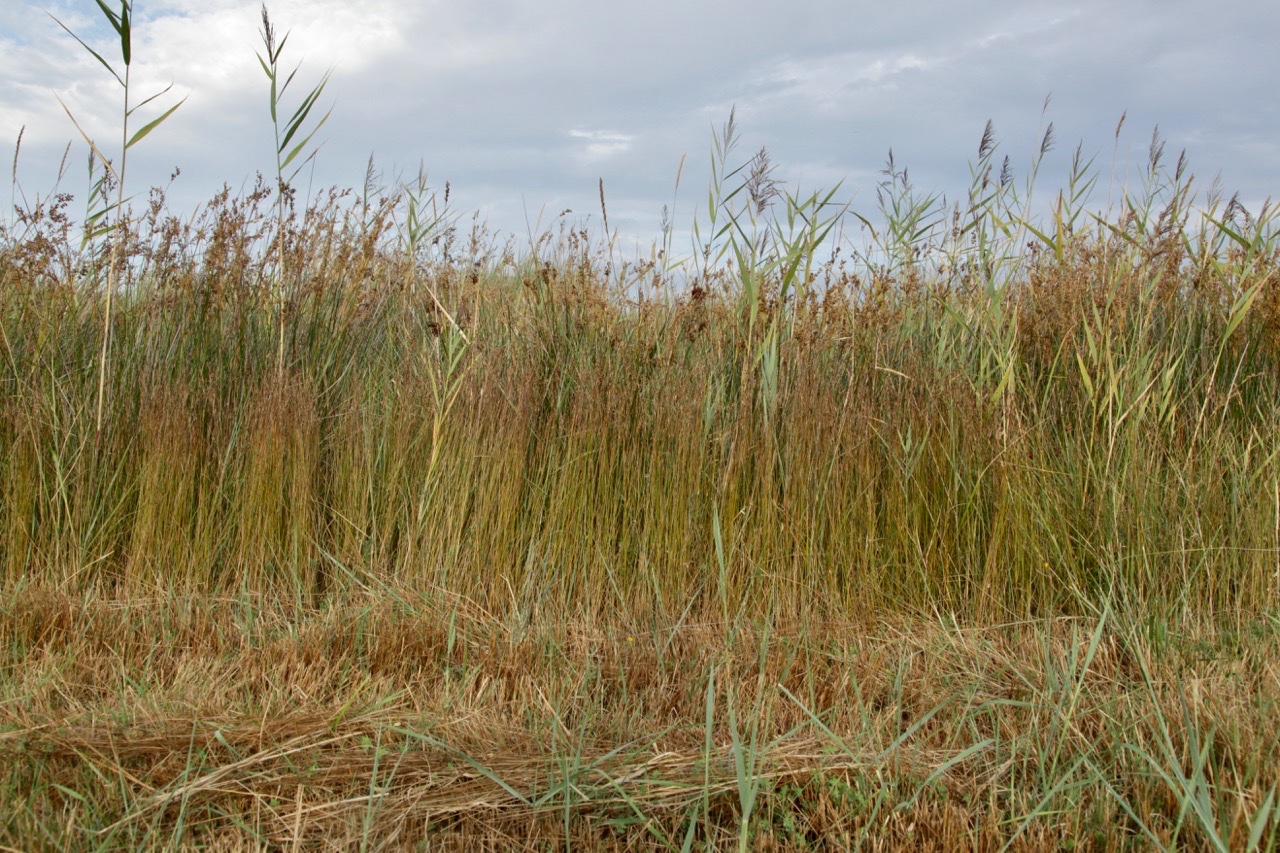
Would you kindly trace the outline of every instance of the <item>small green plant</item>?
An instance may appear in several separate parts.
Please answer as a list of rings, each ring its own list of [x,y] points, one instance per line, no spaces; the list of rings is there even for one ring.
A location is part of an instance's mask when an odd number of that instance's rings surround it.
[[[186,101],[185,97],[130,135],[130,120],[135,112],[168,93],[173,84],[135,104],[131,102],[130,74],[132,63],[132,40],[134,9],[133,0],[121,0],[119,12],[115,12],[102,0],[95,1],[118,37],[123,68],[123,74],[57,18],[49,15],[110,73],[122,89],[121,140],[118,169],[76,119],[68,106],[59,98],[59,102],[91,150],[91,175],[93,158],[101,162],[104,171],[90,195],[91,201],[97,199],[101,204],[86,219],[86,240],[92,240],[122,230],[127,223],[126,199],[125,194],[127,157],[129,150],[167,119]],[[109,262],[100,356],[95,426],[101,432],[104,412],[113,302],[120,266],[123,238],[112,239]],[[115,202],[110,201],[109,190],[113,185],[116,191]]]

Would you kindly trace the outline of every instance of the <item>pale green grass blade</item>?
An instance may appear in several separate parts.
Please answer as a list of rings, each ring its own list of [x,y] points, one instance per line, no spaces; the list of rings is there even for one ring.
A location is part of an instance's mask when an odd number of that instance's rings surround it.
[[[185,96],[182,100],[175,104],[154,120],[146,124],[133,135],[126,144],[126,148],[130,148],[149,134],[175,112],[186,101]]]

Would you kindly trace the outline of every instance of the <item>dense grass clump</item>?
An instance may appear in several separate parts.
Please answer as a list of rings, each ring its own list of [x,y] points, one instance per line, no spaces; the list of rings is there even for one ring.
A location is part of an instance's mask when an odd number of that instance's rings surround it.
[[[425,178],[300,201],[285,174],[324,119],[306,125],[324,81],[281,124],[280,42],[263,10],[277,178],[238,196],[225,189],[188,219],[170,213],[159,190],[140,213],[125,206],[123,154],[163,118],[125,139],[118,169],[100,161],[85,222],[73,220],[65,193],[22,204],[0,228],[0,846],[22,848],[517,846],[626,849],[1097,848],[1277,849],[1280,717],[1280,258],[1273,212],[1196,193],[1184,159],[1168,170],[1156,136],[1139,188],[1113,187],[1114,208],[1091,208],[1096,175],[1080,153],[1047,215],[1033,217],[1033,180],[1052,143],[1052,125],[1021,188],[987,125],[967,196],[954,205],[914,189],[890,156],[874,212],[857,214],[830,190],[803,196],[777,181],[766,150],[738,165],[733,117],[713,142],[709,202],[693,222],[693,253],[677,258],[668,229],[647,259],[620,259],[601,188],[603,234],[566,219],[519,250],[477,222],[467,232]],[[131,3],[110,20],[123,43],[126,129]]]
[[[690,270],[679,287],[654,264],[618,265],[604,243],[566,225],[521,258],[443,230],[421,251],[406,253],[394,238],[402,199],[332,194],[276,232],[265,187],[241,199],[222,194],[186,225],[157,209],[119,234],[128,281],[116,297],[103,428],[91,414],[103,293],[92,271],[105,246],[75,251],[58,200],[26,214],[4,245],[2,526],[7,580],[270,589],[319,600],[329,591],[387,583],[448,590],[487,607],[554,605],[572,612],[712,610],[863,615],[886,611],[965,613],[995,620],[1088,611],[1108,597],[1150,612],[1217,615],[1262,611],[1276,602],[1280,287],[1272,242],[1204,213],[1210,231],[1190,236],[1176,208],[1144,231],[1134,213],[1071,233],[1061,222],[1017,258],[965,244],[919,247],[905,259],[860,266],[813,257],[819,246],[730,222],[728,264]],[[787,198],[813,225],[827,210]],[[281,304],[279,275],[296,270]]]

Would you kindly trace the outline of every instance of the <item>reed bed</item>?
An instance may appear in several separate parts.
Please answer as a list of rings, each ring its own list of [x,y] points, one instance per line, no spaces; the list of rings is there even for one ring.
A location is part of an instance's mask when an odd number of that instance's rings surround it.
[[[1196,190],[1184,158],[1169,168],[1157,134],[1138,187],[1110,188],[1112,208],[1094,207],[1099,172],[1079,151],[1047,217],[1032,216],[1035,174],[1054,145],[1052,125],[1021,184],[987,125],[966,197],[955,203],[916,191],[890,155],[870,213],[839,202],[841,188],[804,195],[777,180],[767,150],[740,159],[733,117],[712,139],[712,184],[683,258],[666,230],[648,258],[619,258],[601,183],[602,234],[566,218],[520,245],[455,215],[427,179],[333,191],[300,201],[284,171],[306,148],[323,79],[277,132],[277,178],[236,196],[226,189],[188,218],[170,213],[159,189],[138,212],[125,205],[122,168],[100,171],[82,223],[62,192],[22,203],[0,230],[0,844],[16,848],[593,847],[628,849],[1089,848],[1277,849],[1280,671],[1280,272],[1274,212]],[[273,120],[281,50],[263,10]]]
[[[1196,242],[1182,232],[1147,243],[1111,223],[1003,263],[998,285],[979,271],[815,263],[802,288],[779,294],[777,257],[736,262],[655,291],[653,264],[621,265],[580,229],[548,233],[529,258],[448,229],[424,255],[396,250],[397,199],[329,195],[275,233],[267,188],[235,200],[224,193],[188,224],[156,211],[120,234],[129,279],[116,298],[103,428],[91,414],[103,297],[91,252],[75,253],[58,200],[28,215],[4,247],[1,506],[6,584],[40,581],[126,590],[163,583],[218,593],[246,586],[312,598],[381,584],[447,590],[487,608],[556,606],[575,613],[717,611],[868,616],[903,609],[1005,620],[1090,612],[1109,596],[1141,611],[1213,616],[1266,611],[1277,602],[1277,337],[1280,303],[1274,248],[1195,256]],[[284,245],[301,278],[280,308],[274,247]],[[748,301],[740,279],[759,281]]]

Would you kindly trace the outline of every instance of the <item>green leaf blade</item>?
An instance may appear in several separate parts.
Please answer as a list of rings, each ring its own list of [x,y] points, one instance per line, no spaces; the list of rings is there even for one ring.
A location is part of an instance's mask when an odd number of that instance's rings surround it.
[[[186,98],[183,99],[168,109],[160,116],[147,124],[135,133],[126,144],[126,150],[132,147],[173,114],[185,102]]]

